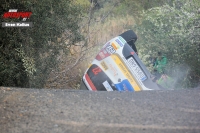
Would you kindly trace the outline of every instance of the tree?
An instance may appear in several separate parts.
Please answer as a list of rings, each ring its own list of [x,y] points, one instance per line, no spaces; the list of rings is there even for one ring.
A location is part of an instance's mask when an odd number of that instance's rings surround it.
[[[47,77],[51,70],[57,66],[57,56],[61,50],[67,54],[69,47],[82,40],[82,37],[79,32],[79,23],[81,19],[81,13],[83,9],[80,5],[75,3],[71,0],[48,0],[34,1],[26,0],[22,1],[18,0],[14,1],[7,1],[9,0],[3,2],[1,6],[1,13],[2,13],[11,9],[20,9],[24,11],[31,11],[33,16],[27,21],[33,22],[33,28],[1,28],[1,50],[5,51],[1,57],[0,63],[2,64],[0,71],[0,79],[1,85],[11,86],[28,87],[34,87],[41,88],[44,84]],[[16,81],[16,82],[8,84],[11,81]],[[9,20],[1,20],[4,21],[11,21]]]
[[[186,88],[195,86],[199,82],[200,76],[199,66],[200,66],[199,38],[200,32],[199,25],[200,15],[198,12],[200,5],[198,1],[182,1],[176,0],[173,4],[173,6],[166,5],[159,7],[152,8],[143,13],[143,17],[144,19],[140,25],[135,26],[135,29],[137,29],[137,33],[139,37],[138,42],[138,46],[141,50],[140,51],[143,57],[149,57],[156,54],[158,50],[166,54],[169,60],[169,75],[170,73],[174,76],[173,74],[179,75],[183,74],[182,76],[177,78],[177,86],[185,87]]]

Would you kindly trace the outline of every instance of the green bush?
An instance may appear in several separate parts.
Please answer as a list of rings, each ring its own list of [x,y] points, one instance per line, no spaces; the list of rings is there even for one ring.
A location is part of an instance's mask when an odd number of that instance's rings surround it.
[[[148,10],[143,13],[143,19],[142,23],[135,26],[139,38],[137,44],[140,49],[140,54],[143,56],[147,56],[151,57],[155,55],[159,51],[165,53],[169,60],[168,67],[168,74],[171,74],[177,81],[176,87],[185,88],[193,87],[199,83],[200,77],[200,72],[199,68],[200,64],[200,45],[199,40],[200,30],[199,25],[200,27],[200,15],[198,11],[200,7],[199,2],[195,1],[180,1],[176,0],[173,4],[173,6],[166,5],[159,7],[152,8]],[[176,75],[183,75],[180,77],[176,77]],[[143,60],[144,62],[147,60]]]
[[[67,54],[69,46],[75,44],[83,39],[79,32],[79,23],[81,19],[82,15],[83,7],[79,4],[74,3],[72,0],[42,0],[38,1],[24,0],[25,1],[17,0],[14,1],[10,0],[5,0],[1,5],[1,9],[0,13],[2,14],[10,9],[20,9],[24,11],[31,11],[32,15],[28,21],[33,22],[33,28],[1,28],[0,35],[1,39],[1,49],[0,64],[2,64],[0,68],[0,86],[10,86],[29,87],[33,87],[42,88],[48,76],[52,69],[56,68],[57,64],[57,56],[60,50],[62,50]],[[5,19],[0,22],[9,21],[11,20]]]

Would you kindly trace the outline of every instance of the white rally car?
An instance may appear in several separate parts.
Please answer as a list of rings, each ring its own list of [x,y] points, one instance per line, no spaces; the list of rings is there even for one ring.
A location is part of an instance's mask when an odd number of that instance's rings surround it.
[[[81,88],[86,88],[93,91],[132,91],[151,90],[155,90],[160,89],[156,83],[152,81],[150,72],[146,69],[145,65],[142,63],[137,54],[137,50],[135,47],[134,43],[137,39],[137,37],[133,31],[129,30],[114,38],[107,42],[96,56],[91,65],[86,71],[83,76]]]

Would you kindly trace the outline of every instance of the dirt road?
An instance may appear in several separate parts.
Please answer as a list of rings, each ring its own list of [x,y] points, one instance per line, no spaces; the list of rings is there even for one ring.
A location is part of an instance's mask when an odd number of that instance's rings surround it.
[[[78,133],[76,132],[85,133],[133,133],[159,133],[164,132],[169,133],[181,133],[185,132],[190,133],[200,133],[200,89],[192,90],[178,90],[154,91],[132,92],[96,92],[76,90],[39,89],[8,88],[7,88],[0,87],[0,133]]]

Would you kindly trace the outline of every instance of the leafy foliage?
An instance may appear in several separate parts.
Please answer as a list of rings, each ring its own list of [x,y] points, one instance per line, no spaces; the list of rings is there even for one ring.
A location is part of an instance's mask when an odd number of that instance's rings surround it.
[[[34,1],[26,0],[22,1],[18,0],[14,1],[7,0],[1,5],[3,10],[1,11],[1,15],[2,14],[10,9],[20,9],[24,11],[31,11],[33,16],[27,21],[33,22],[33,28],[2,28],[1,31],[1,50],[4,51],[0,61],[3,65],[0,70],[1,80],[1,85],[18,86],[35,87],[39,88],[43,86],[47,77],[48,77],[50,71],[54,68],[56,68],[57,62],[57,56],[61,50],[67,53],[70,46],[82,40],[83,37],[78,32],[79,28],[79,24],[81,16],[83,7],[76,3],[74,3],[70,0],[46,0]],[[18,83],[9,84],[9,82],[16,80]],[[26,83],[21,83],[23,78]],[[8,64],[13,67],[8,67],[7,63]],[[11,74],[13,76],[6,77]],[[8,20],[1,20],[4,21],[10,21]],[[18,73],[19,77],[16,77]],[[18,70],[18,72],[15,71]]]
[[[199,3],[195,1],[192,2],[188,1],[178,1],[178,0],[173,3],[173,6],[166,5],[159,7],[152,8],[143,13],[143,17],[144,19],[140,25],[135,26],[139,38],[138,45],[141,50],[141,55],[143,55],[143,60],[148,66],[151,71],[151,65],[146,61],[150,59],[146,57],[152,57],[156,55],[157,51],[160,51],[166,54],[169,60],[168,73],[175,77],[178,75],[182,75],[179,77],[177,77],[177,82],[177,86],[186,88],[195,86],[199,81],[200,73],[199,69],[200,63],[200,42],[199,38],[200,32],[199,25],[200,27],[200,14],[197,12],[200,7]]]

